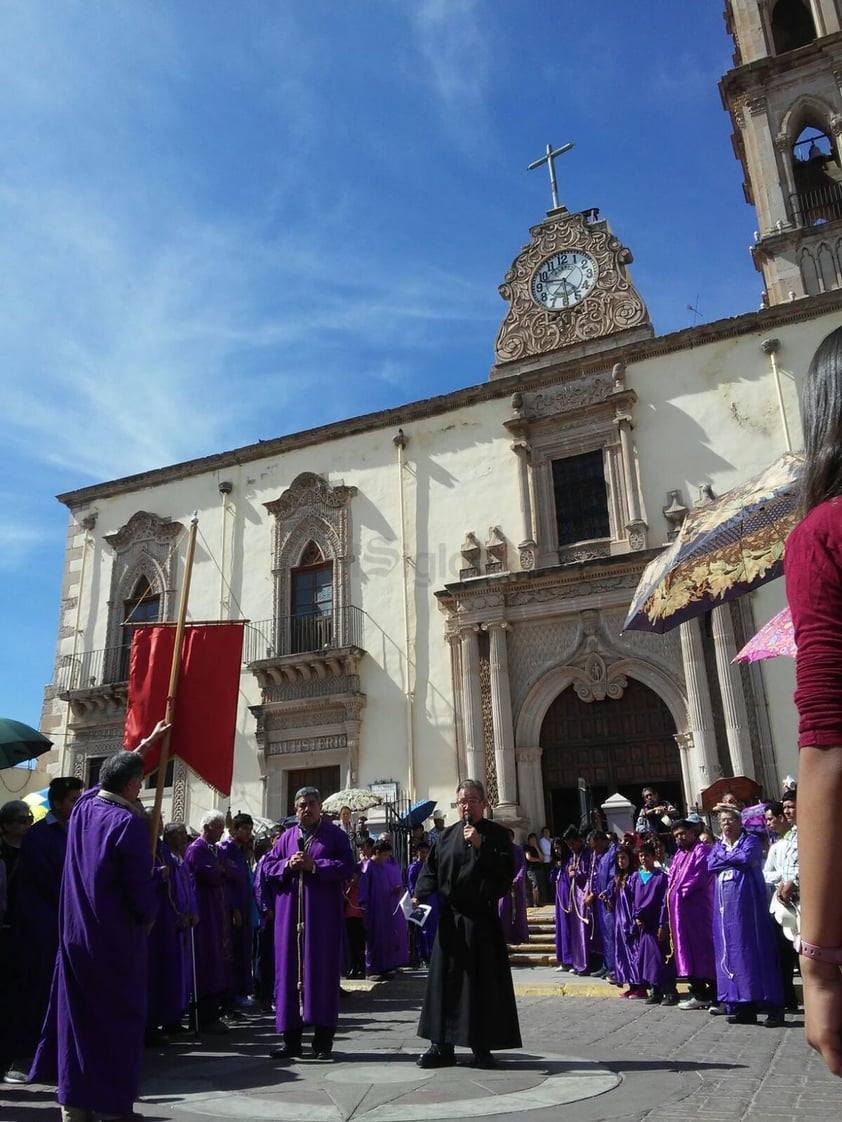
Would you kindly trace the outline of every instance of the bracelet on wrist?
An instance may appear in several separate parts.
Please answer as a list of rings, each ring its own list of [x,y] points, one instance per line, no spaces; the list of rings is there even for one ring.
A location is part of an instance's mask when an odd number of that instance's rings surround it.
[[[798,934],[794,941],[794,950],[800,955],[818,961],[827,962],[842,967],[842,947],[823,947],[805,942]]]

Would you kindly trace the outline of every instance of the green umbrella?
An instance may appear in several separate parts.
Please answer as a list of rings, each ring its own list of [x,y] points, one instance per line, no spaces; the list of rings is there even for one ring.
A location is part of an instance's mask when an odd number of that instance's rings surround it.
[[[11,719],[0,718],[0,770],[11,767],[44,754],[52,747],[53,742],[36,730],[25,724]]]

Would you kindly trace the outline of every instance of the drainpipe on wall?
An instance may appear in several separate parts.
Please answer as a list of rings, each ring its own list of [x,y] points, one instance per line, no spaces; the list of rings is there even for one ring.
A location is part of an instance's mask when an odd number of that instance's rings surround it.
[[[792,451],[791,441],[782,392],[779,370],[776,359],[776,355],[780,348],[780,339],[772,338],[762,341],[761,348],[764,353],[769,355],[771,368],[774,380],[780,414],[783,428],[786,452]]]
[[[73,647],[71,657],[72,674],[70,688],[77,688],[79,684],[76,678],[76,672],[79,644],[83,633],[81,626],[83,599],[88,550],[93,548],[93,540],[91,532],[96,524],[97,514],[94,512],[81,519],[78,523],[84,531],[75,618],[73,629]],[[65,732],[60,753],[60,766],[59,775],[71,774],[70,769],[66,766],[67,734],[65,724]]]
[[[405,515],[404,474],[405,467],[404,451],[409,439],[399,427],[397,435],[392,439],[397,451],[399,495],[400,545],[402,564],[404,652],[404,690],[406,702],[407,740],[407,785],[410,802],[415,802],[414,751],[414,697],[411,652],[409,615],[410,579],[410,559],[407,553],[406,542]]]
[[[228,559],[228,523],[230,512],[229,497],[233,489],[231,481],[220,481],[218,489],[222,499],[221,544],[220,579],[220,619],[230,619],[230,587],[226,574]]]

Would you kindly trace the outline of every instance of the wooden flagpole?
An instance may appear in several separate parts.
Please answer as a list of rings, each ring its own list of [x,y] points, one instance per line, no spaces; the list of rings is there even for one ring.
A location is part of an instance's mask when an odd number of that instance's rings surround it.
[[[185,562],[185,572],[179,606],[167,698],[165,721],[170,725],[173,719],[181,659],[182,645],[192,573],[198,524],[198,513],[194,512],[191,519]],[[165,780],[169,757],[170,729],[162,739],[158,766],[155,797],[150,825],[152,854],[156,852],[160,823]]]

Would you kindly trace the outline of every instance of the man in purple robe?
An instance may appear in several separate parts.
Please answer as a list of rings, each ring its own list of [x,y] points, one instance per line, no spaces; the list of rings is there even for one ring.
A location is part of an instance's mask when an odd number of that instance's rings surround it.
[[[668,873],[667,909],[663,918],[669,925],[674,951],[674,959],[677,976],[688,979],[690,996],[678,1004],[682,1010],[695,1010],[707,1007],[716,997],[713,937],[713,904],[714,878],[707,865],[708,849],[700,840],[692,822],[683,819],[672,824],[676,849]]]
[[[199,1032],[217,1035],[225,1034],[229,1028],[221,1019],[222,1003],[231,995],[233,984],[232,920],[224,865],[217,846],[224,829],[224,815],[218,811],[209,811],[201,819],[202,835],[191,843],[185,854],[185,861],[192,878],[197,904],[199,919],[195,932],[197,994],[195,995]]]
[[[140,752],[117,752],[102,764],[100,786],[81,796],[70,817],[60,903],[60,941],[47,1016],[31,1074],[33,1082],[57,1081],[63,1122],[89,1122],[95,1116],[113,1120],[131,1116],[139,1086],[146,1019],[148,934],[156,912],[149,828],[137,801],[143,781],[143,760]],[[160,721],[147,744],[163,735],[169,727]]]
[[[409,961],[405,917],[399,907],[404,885],[394,877],[391,842],[381,840],[375,843],[373,856],[360,875],[358,900],[365,917],[366,949],[366,973],[372,975],[387,976],[395,969]]]
[[[253,1004],[251,997],[254,988],[253,973],[253,929],[251,925],[251,918],[254,902],[251,877],[246,853],[250,852],[253,841],[253,818],[245,813],[238,813],[233,817],[228,837],[219,843],[218,850],[224,863],[232,926],[233,972],[234,1000],[237,1005],[246,1006]]]
[[[338,1020],[340,984],[344,955],[343,884],[354,876],[355,867],[348,835],[321,814],[321,795],[315,787],[303,787],[296,793],[294,804],[298,825],[287,830],[263,860],[263,876],[275,889],[276,1030],[283,1035],[283,1044],[271,1052],[272,1058],[293,1059],[302,1056],[303,1026],[314,1025],[312,1049],[315,1059],[330,1060]]]
[[[25,1083],[49,1002],[51,983],[59,945],[59,895],[67,842],[67,823],[74,805],[82,794],[83,782],[77,777],[54,777],[48,788],[49,813],[27,831],[22,839],[18,869],[19,923],[16,942],[15,968],[17,972],[18,985],[12,1034],[18,1059],[12,1061],[4,1078],[6,1082]]]
[[[744,831],[739,810],[726,808],[719,812],[721,836],[708,854],[708,867],[716,877],[713,928],[718,999],[731,1007],[729,1022],[735,1024],[756,1024],[758,1004],[768,1009],[767,1026],[778,1027],[784,1023],[782,990],[776,946],[769,923],[766,891],[762,873],[763,857],[761,844],[756,837]]]
[[[157,899],[157,911],[155,923],[149,938],[149,974],[146,1042],[150,1044],[167,1042],[170,1037],[184,1031],[181,1022],[188,1005],[188,985],[189,967],[186,938],[193,920],[191,894],[188,875],[181,857],[187,842],[186,827],[181,823],[169,823],[164,827],[163,838],[157,846],[153,873]]]

